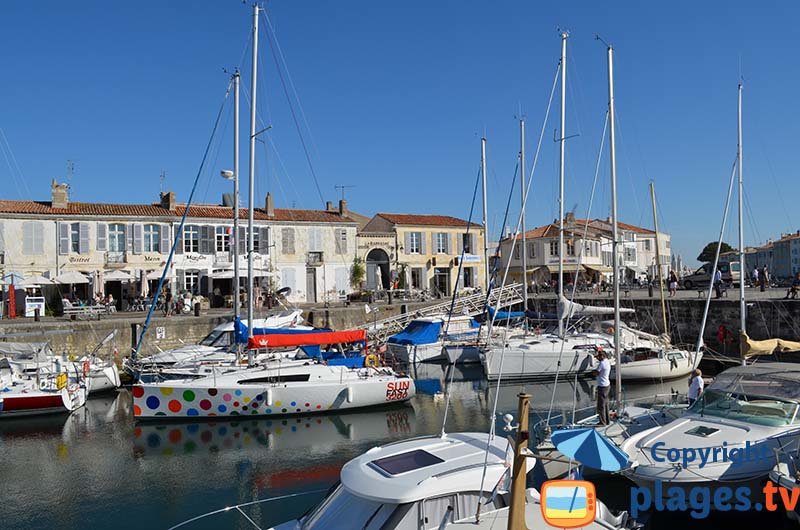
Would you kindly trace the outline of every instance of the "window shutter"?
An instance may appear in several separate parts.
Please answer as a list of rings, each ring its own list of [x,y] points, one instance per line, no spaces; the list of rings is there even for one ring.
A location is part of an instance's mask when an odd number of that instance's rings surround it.
[[[210,225],[205,225],[205,232],[203,238],[203,244],[205,247],[205,254],[213,254],[215,251],[215,239],[216,231],[215,227]]]
[[[143,250],[143,225],[138,223],[133,225],[133,254],[141,254]]]
[[[420,240],[420,253],[424,255],[425,254],[427,253],[426,249],[426,245],[427,233],[423,232],[419,232]]]
[[[33,226],[33,232],[34,254],[40,255],[44,253],[44,231],[42,223],[36,221]]]
[[[69,254],[70,246],[70,224],[62,222],[59,225],[59,255],[65,255]],[[33,234],[34,230],[31,227],[31,233],[32,249],[33,247]]]
[[[296,232],[294,228],[289,228],[289,239],[288,237],[289,243],[289,247],[290,251],[289,252],[290,254],[294,254],[296,253],[295,242],[295,238]]]
[[[97,223],[97,236],[96,251],[107,251],[107,235],[108,225],[104,223]]]
[[[124,229],[126,237],[126,248],[128,252],[132,252],[134,247],[133,240],[133,230],[132,225],[124,225]]]
[[[475,234],[470,234],[470,242],[471,254],[475,255],[479,255],[482,254],[477,247],[477,238]]]
[[[247,255],[248,246],[249,242],[247,234],[247,229],[240,226],[238,232],[237,236],[238,242],[238,251],[240,255]]]
[[[177,243],[175,251],[178,255],[184,253],[184,230],[188,227],[185,225],[181,229],[179,224],[176,228],[177,234]]]
[[[270,242],[269,239],[269,227],[261,227],[259,235],[259,253],[263,255],[268,255],[269,253]]]
[[[0,253],[3,253],[5,250],[4,231],[4,223],[0,221]]]
[[[181,269],[176,269],[176,280],[175,293],[180,294],[185,288],[185,271]]]
[[[411,240],[411,233],[409,232],[405,232],[404,235],[404,253],[406,254],[410,254]]]
[[[172,244],[171,232],[169,224],[160,224],[160,249],[161,253],[166,254],[170,252]]]
[[[89,251],[89,224],[82,221],[79,225],[79,254],[87,254]]]
[[[457,236],[456,234],[457,242],[457,252],[459,256],[463,254],[464,253],[463,236],[462,234],[458,234]]]
[[[342,249],[341,230],[337,229],[334,230],[335,248],[335,253],[338,254],[342,254],[344,253]]]

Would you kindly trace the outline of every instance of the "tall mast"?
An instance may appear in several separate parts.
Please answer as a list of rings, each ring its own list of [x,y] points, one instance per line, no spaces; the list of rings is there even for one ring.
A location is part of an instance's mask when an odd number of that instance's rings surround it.
[[[239,297],[240,281],[239,256],[239,186],[239,126],[240,84],[240,73],[238,68],[233,75],[234,93],[234,124],[233,147],[234,153],[233,170],[234,174],[233,183],[233,195],[234,209],[233,214],[234,254],[234,320],[238,319],[240,315],[240,301]]]
[[[526,175],[525,154],[525,120],[523,116],[520,119],[520,160],[521,204],[521,220],[522,224],[521,243],[521,255],[523,288],[523,311],[528,311],[527,266],[526,231],[526,214],[525,210],[526,200],[526,184],[525,179]],[[524,330],[527,331],[527,319],[524,319]]]
[[[567,46],[568,32],[562,32],[561,69],[561,97],[560,120],[560,141],[559,164],[559,236],[558,259],[558,296],[559,302],[564,295],[563,292],[563,264],[564,242],[564,194],[565,172],[565,140],[566,136],[565,132],[566,118],[566,76]],[[559,336],[564,337],[564,323],[562,319],[559,319]]]
[[[615,140],[615,110],[613,76],[613,48],[609,45],[607,49],[608,67],[608,83],[609,101],[608,105],[609,121],[610,169],[611,174],[612,226],[612,268],[614,277],[613,284],[614,312],[614,345],[616,369],[615,374],[615,397],[618,408],[621,404],[621,363],[620,340],[620,308],[619,271],[617,201],[616,163]]]
[[[738,215],[739,241],[740,295],[740,354],[743,366],[745,363],[744,355],[745,351],[745,344],[742,336],[746,333],[746,311],[745,288],[744,283],[746,272],[744,245],[743,206],[743,167],[742,158],[743,154],[742,149],[743,136],[742,131],[742,92],[743,86],[741,81],[738,86],[738,134],[737,151],[738,173]]]
[[[484,136],[481,140],[481,168],[482,182],[483,204],[483,215],[484,251],[485,285],[486,292],[488,293],[490,284],[490,271],[488,258],[489,254],[488,217],[487,192],[487,178],[486,169],[487,165],[486,156],[486,139]]]
[[[650,187],[653,215],[654,219],[655,239],[656,266],[657,270],[657,278],[659,286],[659,292],[661,307],[664,333],[669,334],[663,287],[663,269],[661,264],[660,249],[660,243],[656,201],[654,182],[650,181]]]
[[[254,290],[253,279],[254,225],[254,191],[255,169],[256,115],[258,46],[258,22],[259,8],[257,4],[253,6],[252,47],[251,80],[250,101],[251,105],[250,110],[249,166],[249,183],[248,229],[247,238],[248,273],[247,313],[248,321],[248,338],[253,338],[254,312],[253,294]],[[253,355],[252,350],[248,350],[248,365],[253,366]]]

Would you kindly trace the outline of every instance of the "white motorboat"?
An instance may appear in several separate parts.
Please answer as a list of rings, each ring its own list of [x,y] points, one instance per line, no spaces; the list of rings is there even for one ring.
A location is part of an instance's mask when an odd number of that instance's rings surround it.
[[[214,416],[264,415],[277,416],[305,413],[314,413],[374,406],[408,401],[416,392],[412,378],[398,375],[389,368],[371,368],[352,369],[342,366],[331,366],[308,360],[278,360],[258,367],[238,370],[191,380],[181,380],[134,385],[132,392],[134,399],[134,416],[139,419],[180,418],[198,418]]]
[[[633,466],[625,474],[638,485],[653,488],[659,481],[686,488],[697,486],[714,487],[734,482],[756,487],[758,492],[775,464],[775,450],[796,451],[800,437],[800,366],[792,363],[765,363],[751,366],[731,368],[720,374],[683,416],[664,426],[644,431],[626,440],[620,447],[628,454]],[[674,461],[675,454],[682,456],[680,460]]]
[[[66,413],[70,413],[84,405],[88,394],[85,384],[77,381],[77,377],[71,380],[66,372],[56,374],[20,375],[11,365],[7,359],[0,359],[0,420],[22,417]]]
[[[272,530],[355,529],[413,529],[465,528],[476,529],[505,528],[508,519],[510,496],[506,488],[509,467],[513,461],[514,455],[505,436],[493,436],[490,442],[488,433],[457,433],[411,439],[372,448],[362,455],[348,462],[341,470],[340,482],[317,507],[301,518],[275,526]],[[626,513],[615,515],[598,499],[595,520],[583,528],[593,529],[626,529],[629,520]],[[531,488],[526,491],[525,520],[528,528],[545,528],[538,490]],[[534,458],[528,458],[527,468],[532,469],[535,462]],[[475,521],[480,502],[480,521]]]
[[[436,361],[444,360],[446,356],[442,347],[449,346],[455,347],[468,339],[477,337],[480,326],[472,317],[460,315],[450,317],[444,316],[413,319],[402,332],[389,338],[387,342],[388,353],[398,361],[405,363]],[[481,362],[477,347],[462,347],[455,359],[458,363]]]

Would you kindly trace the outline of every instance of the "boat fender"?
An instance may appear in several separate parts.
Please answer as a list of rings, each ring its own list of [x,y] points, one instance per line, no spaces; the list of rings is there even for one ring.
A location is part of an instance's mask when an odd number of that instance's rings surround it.
[[[377,368],[380,364],[378,356],[374,354],[370,354],[365,357],[364,364],[365,367],[370,367]]]
[[[610,335],[614,333],[614,328],[612,327],[610,327],[606,330],[609,335]]]
[[[82,369],[84,377],[88,376],[88,375],[90,371],[90,363],[88,360],[84,360],[82,364]]]
[[[273,393],[271,389],[268,389],[265,394],[265,401],[267,406],[272,406],[273,404]]]
[[[348,403],[352,403],[353,399],[354,390],[352,386],[348,386],[346,392],[346,399]]]

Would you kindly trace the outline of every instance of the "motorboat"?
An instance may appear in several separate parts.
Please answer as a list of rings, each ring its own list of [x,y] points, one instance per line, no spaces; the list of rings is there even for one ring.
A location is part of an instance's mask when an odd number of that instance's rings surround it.
[[[217,374],[196,379],[137,384],[133,386],[134,417],[140,419],[195,418],[250,415],[277,416],[351,409],[405,402],[415,395],[414,382],[410,377],[399,375],[389,368],[367,367],[355,370],[344,366],[331,366],[310,360],[289,360],[281,359],[264,365]]]
[[[361,528],[390,530],[412,528],[416,529],[465,528],[476,529],[505,528],[509,514],[510,495],[508,489],[509,468],[514,457],[510,444],[504,436],[491,436],[486,433],[456,433],[410,439],[375,447],[345,464],[340,473],[340,481],[319,504],[303,517],[274,526],[273,530],[297,530]],[[625,512],[615,515],[598,499],[595,520],[584,527],[590,529],[626,529],[631,521]],[[528,528],[543,528],[547,526],[543,518],[539,492],[533,487],[526,490],[525,519]],[[536,460],[528,457],[527,468],[532,469]],[[476,522],[476,515],[480,509],[480,518]]]
[[[387,342],[387,348],[388,354],[393,356],[395,360],[405,363],[414,362],[434,362],[446,359],[446,354],[442,352],[444,346],[453,347],[477,337],[480,326],[472,317],[460,315],[448,317],[444,316],[418,318],[411,321],[403,331],[389,338]],[[477,347],[471,347],[463,347],[455,357],[457,363],[481,362]]]
[[[19,375],[11,365],[7,358],[0,359],[0,420],[29,416],[35,416],[65,413],[70,413],[84,405],[88,394],[86,385],[78,380],[80,376],[71,379],[66,372],[55,374],[39,374],[32,377],[27,375]]]
[[[639,486],[653,487],[660,482],[689,489],[695,486],[713,487],[733,482],[752,486],[759,492],[775,463],[775,451],[796,451],[800,437],[800,366],[792,363],[766,363],[732,368],[718,375],[695,403],[679,418],[661,427],[646,430],[627,439],[620,447],[629,455],[633,466],[624,473]],[[684,455],[690,448],[694,456],[675,462],[674,454]]]

